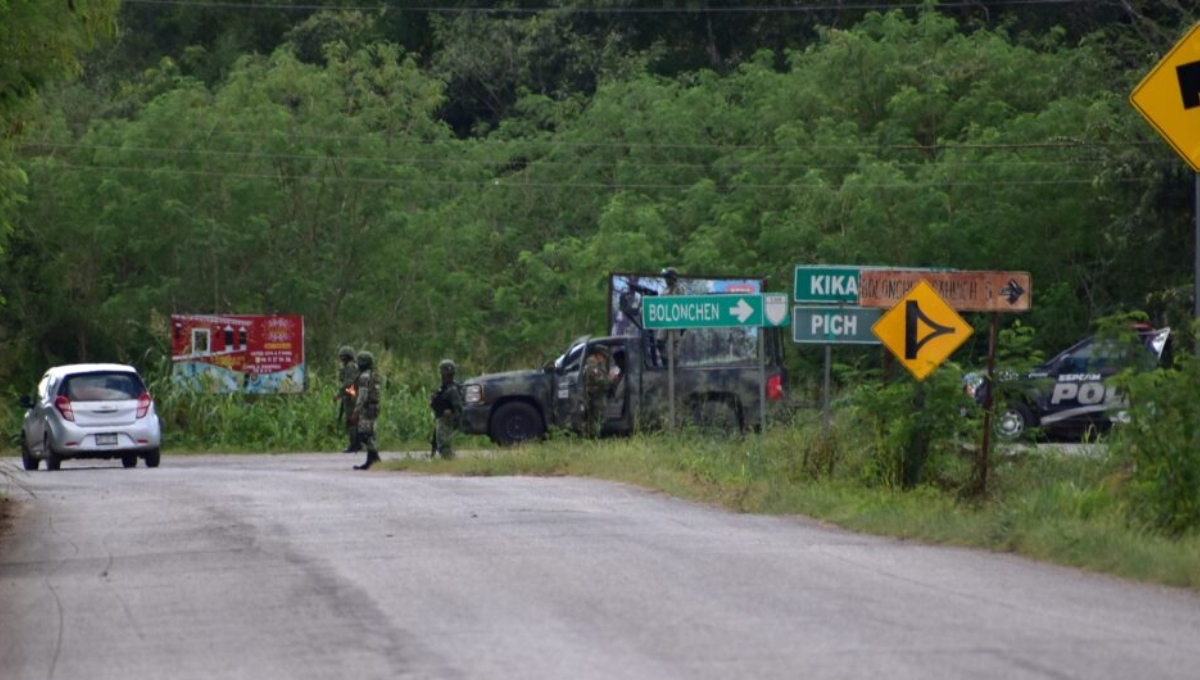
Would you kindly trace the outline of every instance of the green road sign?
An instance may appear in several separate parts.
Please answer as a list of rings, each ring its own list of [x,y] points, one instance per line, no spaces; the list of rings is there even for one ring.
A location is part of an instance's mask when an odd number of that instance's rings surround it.
[[[879,266],[839,265],[796,265],[793,292],[793,302],[827,305],[848,304],[853,305],[861,303],[860,295],[862,272],[868,270],[893,269],[911,273],[940,272],[955,272],[953,268],[896,268]]]
[[[879,340],[872,331],[872,327],[884,311],[879,309],[856,307],[825,307],[795,306],[792,313],[793,342],[801,344],[880,344]]]
[[[862,266],[821,265],[796,265],[795,270],[793,301],[804,303],[835,304],[843,303],[856,304],[858,300],[858,288],[859,276]]]
[[[739,327],[755,327],[764,325],[763,296],[757,293],[742,294],[727,294],[643,297],[642,315],[643,327],[647,329],[673,329]]]

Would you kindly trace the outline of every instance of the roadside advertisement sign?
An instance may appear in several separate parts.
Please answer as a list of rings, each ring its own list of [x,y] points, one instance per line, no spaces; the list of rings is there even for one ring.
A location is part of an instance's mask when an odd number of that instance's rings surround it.
[[[172,380],[199,390],[217,393],[297,393],[303,391],[305,382],[304,331],[303,317],[294,315],[173,315],[171,320]]]

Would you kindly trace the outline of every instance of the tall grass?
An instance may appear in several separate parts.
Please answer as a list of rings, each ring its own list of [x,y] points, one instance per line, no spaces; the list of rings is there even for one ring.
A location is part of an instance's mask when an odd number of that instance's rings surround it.
[[[172,382],[166,366],[154,371],[147,377],[164,429],[164,449],[177,451],[268,452],[291,451],[335,451],[346,446],[346,434],[338,422],[338,383],[332,367],[327,371],[310,371],[303,393],[265,395],[215,394],[195,391]],[[432,426],[432,415],[428,405],[432,390],[440,378],[432,371],[426,376],[412,366],[395,363],[385,353],[379,360],[378,370],[384,379],[376,435],[381,449],[388,450],[427,446]]]

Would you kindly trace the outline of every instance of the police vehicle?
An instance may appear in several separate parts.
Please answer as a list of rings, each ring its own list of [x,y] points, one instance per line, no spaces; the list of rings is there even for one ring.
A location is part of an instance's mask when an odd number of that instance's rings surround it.
[[[1171,328],[1158,329],[1145,325],[1138,325],[1132,345],[1116,338],[1095,336],[1084,339],[1023,375],[1001,373],[994,422],[994,431],[1002,438],[1010,440],[1020,439],[1036,429],[1046,436],[1076,439],[1106,431],[1124,418],[1126,402],[1111,379],[1124,369],[1151,370],[1162,364]],[[988,384],[981,376],[970,376],[966,387],[980,405],[985,403]]]

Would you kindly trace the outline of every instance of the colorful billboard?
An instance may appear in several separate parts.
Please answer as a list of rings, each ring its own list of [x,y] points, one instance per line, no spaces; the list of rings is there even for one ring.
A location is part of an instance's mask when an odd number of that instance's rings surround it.
[[[172,315],[172,377],[175,382],[200,390],[217,393],[295,393],[303,391],[305,382],[304,330],[303,317],[294,315]]]

